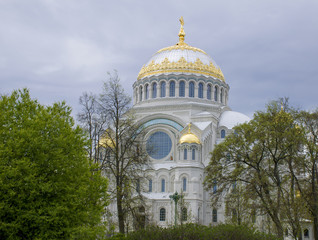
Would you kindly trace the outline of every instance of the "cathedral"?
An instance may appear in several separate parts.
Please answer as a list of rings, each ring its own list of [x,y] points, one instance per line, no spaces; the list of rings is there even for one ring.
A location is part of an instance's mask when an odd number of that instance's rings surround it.
[[[180,21],[181,25],[178,42],[174,45],[159,49],[141,69],[137,78],[133,85],[133,108],[136,114],[137,122],[145,127],[146,133],[146,150],[151,162],[151,168],[146,171],[146,181],[142,190],[144,196],[147,200],[149,221],[160,226],[167,226],[174,223],[176,214],[178,211],[178,221],[195,222],[206,225],[213,225],[224,221],[224,206],[212,209],[210,205],[210,192],[205,191],[203,187],[203,181],[205,177],[204,169],[209,164],[210,154],[216,144],[222,141],[232,130],[235,125],[250,121],[249,117],[241,113],[232,111],[228,105],[229,92],[230,88],[220,68],[216,63],[204,50],[188,45],[185,41],[185,35],[183,17]],[[175,211],[175,200],[174,196],[182,196],[182,209]]]

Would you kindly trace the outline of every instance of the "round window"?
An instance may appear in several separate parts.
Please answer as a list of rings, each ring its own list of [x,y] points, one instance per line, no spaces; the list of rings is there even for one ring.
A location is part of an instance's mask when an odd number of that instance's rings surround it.
[[[150,156],[155,159],[161,159],[165,157],[169,154],[171,150],[172,144],[170,137],[166,133],[158,131],[154,133],[148,138],[146,146],[147,148],[147,152],[149,155]]]

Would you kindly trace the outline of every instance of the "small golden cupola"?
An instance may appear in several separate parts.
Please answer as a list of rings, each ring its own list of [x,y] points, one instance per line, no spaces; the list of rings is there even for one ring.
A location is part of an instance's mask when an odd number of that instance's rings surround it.
[[[182,135],[179,141],[180,144],[187,143],[192,143],[201,144],[199,139],[196,135],[191,132],[191,122],[188,127],[188,132]]]
[[[99,141],[99,146],[102,147],[106,148],[110,148],[114,149],[116,145],[115,140],[112,136],[113,134],[111,130],[109,129],[107,130],[106,130],[104,134],[101,137]]]

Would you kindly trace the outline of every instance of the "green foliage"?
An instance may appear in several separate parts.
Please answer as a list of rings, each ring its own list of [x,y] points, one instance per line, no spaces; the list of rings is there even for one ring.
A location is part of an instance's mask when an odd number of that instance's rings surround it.
[[[231,189],[234,183],[242,184],[241,190],[238,194],[231,194],[240,201],[241,206],[234,206],[237,212],[246,212],[248,217],[252,213],[247,208],[252,209],[258,206],[260,212],[268,214],[275,225],[277,235],[283,237],[283,225],[287,222],[296,232],[299,231],[299,221],[304,210],[303,205],[300,198],[296,198],[296,186],[294,180],[295,176],[291,174],[293,168],[298,168],[299,159],[302,155],[302,148],[304,141],[304,136],[302,131],[299,127],[292,113],[281,108],[277,102],[269,104],[266,111],[260,111],[255,114],[253,119],[249,122],[235,127],[235,134],[230,135],[221,143],[217,145],[212,153],[211,161],[206,169],[207,175],[205,182],[205,186],[211,189],[216,178],[218,181],[218,192],[212,195],[212,201],[215,205],[221,200],[225,193],[231,193]],[[244,220],[245,216],[241,214],[240,218]],[[228,200],[233,203],[233,199]]]
[[[28,90],[14,91],[11,96],[1,96],[0,102],[0,239],[95,239],[99,236],[103,236],[104,227],[101,223],[101,218],[105,207],[108,203],[106,192],[107,182],[95,168],[95,166],[89,164],[86,155],[85,147],[87,143],[81,129],[74,126],[74,122],[70,114],[72,110],[63,103],[57,103],[52,106],[42,106],[36,101],[31,99]]]
[[[258,232],[251,228],[244,226],[224,224],[219,225],[212,227],[208,227],[203,225],[191,224],[187,224],[183,225],[180,225],[176,227],[167,228],[163,228],[152,226],[145,229],[129,233],[126,237],[121,236],[121,238],[110,238],[113,240],[117,239],[136,240],[174,240],[178,239],[183,240],[255,240],[278,240],[276,237]]]

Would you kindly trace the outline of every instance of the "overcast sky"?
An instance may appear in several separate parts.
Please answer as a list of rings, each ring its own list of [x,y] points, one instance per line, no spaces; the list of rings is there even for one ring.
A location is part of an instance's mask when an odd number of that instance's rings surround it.
[[[103,83],[107,78],[107,72],[117,70],[127,94],[132,95],[132,86],[141,68],[155,52],[164,47],[173,45],[177,42],[180,24],[178,19],[183,16],[185,23],[186,43],[202,49],[210,55],[222,69],[227,83],[230,85],[229,104],[232,110],[241,112],[251,116],[255,110],[262,110],[268,101],[282,97],[288,97],[294,106],[309,110],[318,108],[318,20],[318,0],[312,0],[195,0],[181,1],[166,0],[118,1],[100,0],[0,0],[0,94],[8,94],[17,89],[26,87],[30,89],[32,97],[38,99],[42,105],[64,100],[72,107],[75,115],[80,109],[78,100],[83,92],[99,93]]]

